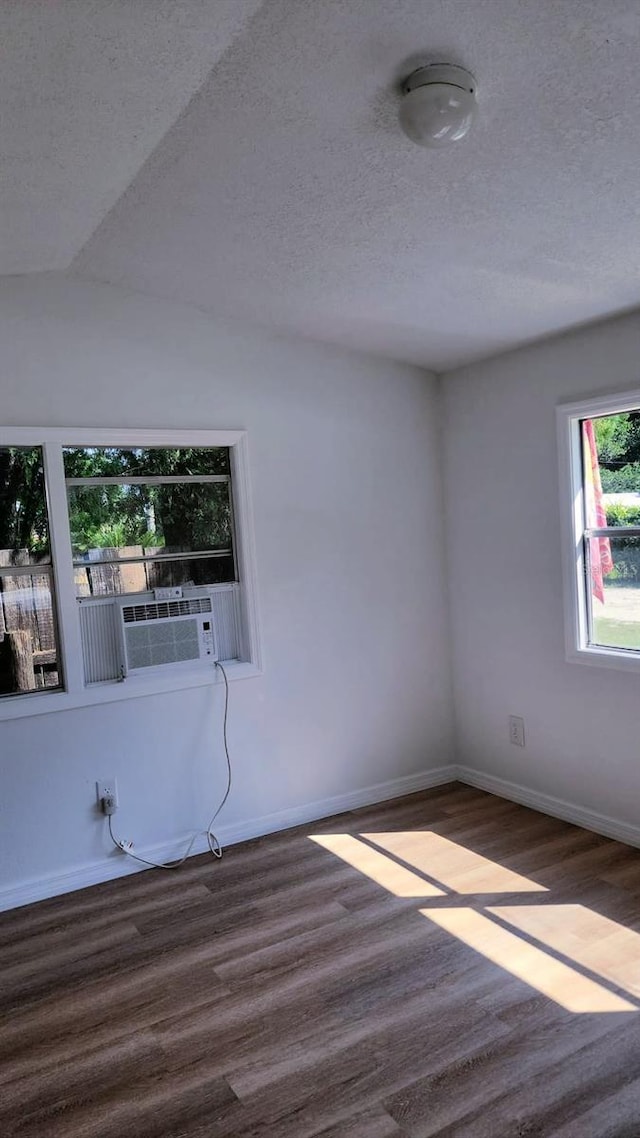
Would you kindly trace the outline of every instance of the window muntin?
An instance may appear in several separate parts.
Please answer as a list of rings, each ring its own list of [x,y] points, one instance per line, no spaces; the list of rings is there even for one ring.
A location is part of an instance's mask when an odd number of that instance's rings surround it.
[[[42,447],[0,447],[0,696],[18,695],[60,688],[62,684],[47,506]]]
[[[78,596],[104,596],[143,591],[169,585],[228,583],[236,579],[235,569],[229,448],[159,448],[65,447],[64,458],[76,590]]]

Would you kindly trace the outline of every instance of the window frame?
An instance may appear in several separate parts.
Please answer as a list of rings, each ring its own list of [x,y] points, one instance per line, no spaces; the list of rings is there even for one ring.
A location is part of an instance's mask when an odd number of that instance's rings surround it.
[[[228,663],[226,670],[230,680],[253,677],[262,674],[262,658],[258,608],[255,546],[250,488],[247,432],[242,430],[53,428],[8,427],[0,429],[0,446],[38,446],[42,448],[61,670],[65,686],[64,690],[41,691],[4,696],[0,701],[0,721],[132,698],[219,682],[219,670],[205,671],[201,668],[168,670],[166,675],[142,675],[128,678],[126,684],[116,681],[90,686],[85,684],[79,614],[75,588],[63,453],[64,446],[137,448],[142,447],[227,447],[230,454],[232,510],[234,519],[235,557],[240,593],[242,659]]]
[[[563,587],[566,659],[570,661],[640,673],[640,650],[595,645],[589,642],[589,620],[590,592],[587,586],[587,569],[584,548],[584,536],[586,527],[584,496],[584,477],[582,453],[581,422],[586,419],[640,409],[640,388],[620,393],[599,395],[558,405],[556,409],[559,459],[559,478],[563,572]]]

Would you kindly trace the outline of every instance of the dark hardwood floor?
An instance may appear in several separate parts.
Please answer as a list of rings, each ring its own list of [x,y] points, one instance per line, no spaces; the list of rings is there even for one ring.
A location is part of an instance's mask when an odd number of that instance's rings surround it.
[[[198,856],[177,873],[148,872],[0,915],[0,1137],[5,1138],[342,1138],[640,1138],[640,852],[472,789],[455,784],[233,847],[220,862]]]

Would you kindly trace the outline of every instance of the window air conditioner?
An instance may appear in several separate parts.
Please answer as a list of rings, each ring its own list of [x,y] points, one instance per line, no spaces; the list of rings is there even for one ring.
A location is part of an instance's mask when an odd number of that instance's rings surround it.
[[[174,590],[184,594],[174,599],[160,599],[148,600],[131,595],[117,601],[124,675],[151,669],[199,664],[211,665],[217,660],[217,654],[212,593],[205,587]]]

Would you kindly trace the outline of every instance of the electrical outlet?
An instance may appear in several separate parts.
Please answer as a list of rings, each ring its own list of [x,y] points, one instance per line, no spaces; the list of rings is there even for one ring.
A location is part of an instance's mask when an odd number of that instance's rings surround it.
[[[118,796],[117,781],[115,777],[96,781],[97,800],[99,808],[103,798],[113,798],[116,809],[119,804]]]
[[[525,747],[524,721],[523,718],[516,716],[509,716],[509,738],[511,743],[521,747]]]

